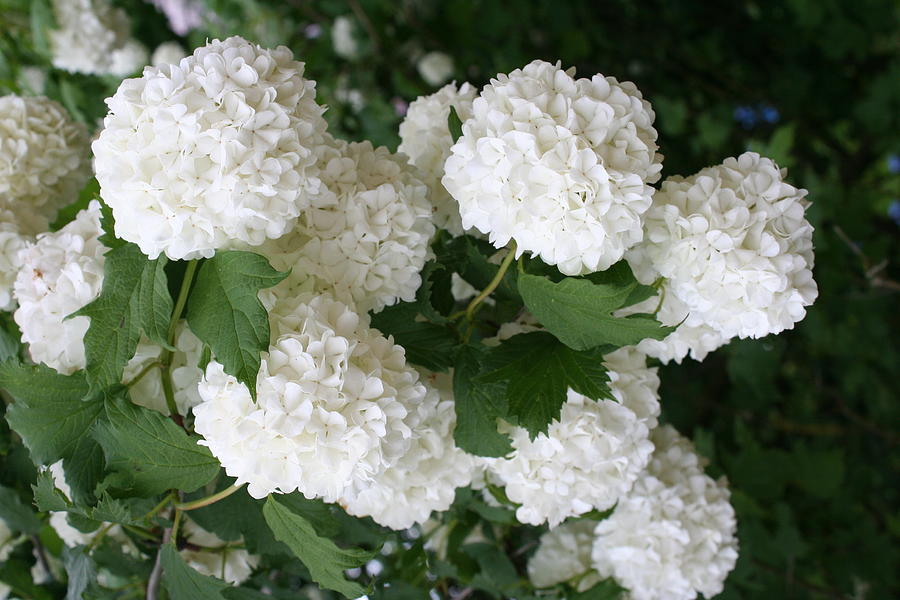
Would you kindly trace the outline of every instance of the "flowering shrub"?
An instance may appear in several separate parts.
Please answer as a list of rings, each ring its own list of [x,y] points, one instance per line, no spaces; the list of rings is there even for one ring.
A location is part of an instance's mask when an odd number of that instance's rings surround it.
[[[29,31],[13,28],[45,62],[0,100],[0,385],[4,401],[0,456],[0,598],[455,598],[692,600],[736,593],[760,558],[765,491],[752,498],[754,468],[774,478],[783,457],[757,443],[741,412],[728,444],[684,417],[727,353],[750,358],[727,368],[752,393],[776,395],[775,383],[755,378],[759,356],[802,322],[820,293],[814,274],[817,194],[795,186],[776,144],[708,156],[705,169],[674,169],[663,156],[675,97],[640,90],[622,74],[579,73],[563,61],[530,60],[467,82],[454,58],[438,49],[410,48],[410,70],[426,87],[392,101],[391,151],[381,134],[355,142],[353,117],[378,98],[352,86],[369,54],[391,53],[362,6],[295,29],[310,41],[322,37],[329,54],[294,52],[265,33],[293,8],[260,8],[260,22],[232,23],[242,9],[217,1],[155,1],[130,13],[108,0],[42,0],[29,9]],[[798,544],[789,534],[793,516],[781,505],[771,509],[781,537],[771,546]],[[821,495],[841,484],[801,475],[790,484]],[[800,473],[830,459],[803,447],[792,460]],[[813,369],[814,356],[799,351],[789,356],[793,370]],[[346,64],[334,78],[314,80],[328,59]],[[154,14],[157,36],[136,27],[141,14]]]

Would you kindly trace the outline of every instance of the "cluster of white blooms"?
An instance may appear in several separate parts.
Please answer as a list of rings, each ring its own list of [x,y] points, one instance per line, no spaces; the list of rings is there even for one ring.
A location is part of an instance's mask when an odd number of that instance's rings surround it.
[[[188,55],[179,43],[172,41],[161,43],[153,52],[150,62],[151,66],[160,66],[164,64],[177,64]]]
[[[685,327],[692,328],[702,326],[721,335],[723,342],[734,337],[756,338],[788,329],[805,316],[805,308],[816,299],[817,289],[811,270],[813,265],[812,227],[804,217],[806,191],[798,189],[783,181],[784,172],[769,159],[748,151],[737,158],[728,158],[720,165],[704,169],[690,178],[670,177],[653,197],[653,205],[646,215],[646,234],[643,242],[628,253],[627,258],[639,280],[647,284],[659,277],[665,278],[665,304],[674,299],[667,321],[674,324],[687,316]]]
[[[578,591],[587,591],[602,579],[592,566],[591,554],[596,522],[589,520],[580,521],[569,521],[554,528],[541,536],[538,548],[529,560],[527,568],[529,578],[535,587],[541,588],[550,587],[566,581]]]
[[[407,529],[417,523],[424,523],[434,511],[446,511],[454,501],[456,488],[469,485],[474,469],[474,458],[457,448],[453,439],[456,417],[452,396],[452,387],[449,376],[431,373],[426,381],[428,393],[410,412],[412,435],[410,448],[400,459],[360,487],[354,489],[342,498],[341,503],[350,515],[371,516],[377,523],[396,530]]]
[[[402,156],[390,153],[385,147],[373,148],[369,142],[348,143],[325,136],[328,144],[320,148],[320,175],[323,185],[321,194],[313,199],[313,205],[300,216],[293,231],[280,239],[269,242],[260,249],[277,269],[293,268],[291,276],[272,291],[277,296],[293,296],[297,286],[307,282],[314,290],[328,293],[362,313],[402,301],[412,301],[421,283],[420,273],[426,261],[429,242],[434,232],[426,186]]]
[[[662,157],[657,152],[653,111],[632,83],[596,75],[590,79],[574,79],[574,70],[536,60],[525,67],[491,81],[473,103],[472,116],[463,123],[463,136],[454,144],[445,165],[443,184],[459,204],[463,228],[478,228],[497,247],[506,246],[512,238],[517,244],[517,253],[531,252],[569,276],[608,268],[643,237],[642,217],[651,204],[652,183],[658,180]]]
[[[259,563],[261,557],[249,553],[246,549],[242,548],[242,539],[230,543],[223,540],[214,534],[204,529],[188,518],[185,518],[181,528],[188,546],[178,552],[182,558],[193,568],[203,574],[219,578],[233,585],[238,585],[247,579]]]
[[[13,215],[8,211],[0,210],[0,310],[6,311],[14,309],[15,301],[12,293],[14,282],[20,266],[22,253],[28,239],[20,234]]]
[[[508,498],[520,505],[515,514],[520,522],[537,525],[547,522],[554,527],[567,518],[591,511],[609,509],[627,492],[647,464],[654,447],[648,438],[650,429],[656,425],[660,409],[658,397],[659,380],[655,369],[647,369],[644,355],[631,348],[623,348],[603,357],[610,376],[610,388],[616,400],[603,399],[595,401],[570,389],[559,418],[550,423],[547,433],[538,434],[533,440],[525,429],[504,424],[501,429],[510,434],[514,450],[510,457],[488,461],[488,469],[505,487]]]
[[[90,177],[89,142],[87,131],[83,125],[71,121],[64,108],[55,102],[43,97],[23,97],[9,95],[0,97],[0,213],[5,221],[13,219],[21,235],[34,235],[46,231],[60,208],[74,201],[82,187]]]
[[[87,209],[80,211],[74,220],[56,232],[41,234],[34,243],[27,243],[21,254],[21,265],[14,284],[15,298],[19,305],[14,315],[33,362],[43,362],[60,373],[69,374],[85,367],[86,361],[83,339],[90,325],[90,318],[85,316],[66,318],[98,297],[103,287],[106,246],[101,243],[100,203],[93,200]],[[202,352],[202,344],[182,321],[176,331],[177,350],[172,357],[172,376],[176,403],[182,414],[199,402],[196,386],[201,376],[197,363]],[[167,413],[158,372],[144,377],[129,391],[134,402]],[[124,380],[128,381],[142,371],[146,365],[157,360],[163,349],[142,338],[134,356],[125,367]]]
[[[454,62],[451,56],[439,51],[433,51],[425,54],[417,61],[416,66],[417,70],[423,79],[431,86],[438,86],[446,82],[452,77],[454,69]]]
[[[637,481],[628,496],[620,501],[613,515],[597,524],[592,554],[592,564],[602,577],[612,576],[627,589],[634,600],[691,600],[700,593],[709,598],[721,592],[725,579],[737,560],[736,521],[725,479],[715,481],[703,473],[704,461],[698,457],[691,443],[668,425],[654,431],[651,437],[656,449],[646,472]]]
[[[247,483],[250,495],[260,498],[272,492],[289,493],[297,489],[305,495],[334,502],[356,485],[368,481],[398,460],[410,449],[412,431],[409,422],[415,420],[415,407],[425,399],[426,389],[415,370],[406,365],[404,349],[368,326],[368,317],[358,315],[342,303],[323,295],[302,299],[275,322],[274,342],[264,356],[257,378],[255,403],[246,386],[224,372],[222,365],[212,360],[198,389],[203,402],[194,409],[196,431],[238,484]]]
[[[49,32],[54,67],[77,73],[124,76],[134,73],[147,63],[147,49],[131,38],[129,18],[123,9],[114,7],[109,0],[53,0],[54,15],[59,28]]]
[[[152,259],[164,252],[170,259],[189,259],[212,256],[216,249],[245,245],[257,246],[290,230],[299,214],[309,205],[309,195],[319,192],[315,152],[325,130],[322,107],[315,102],[315,83],[303,78],[304,67],[285,46],[270,51],[236,36],[223,41],[215,40],[179,63],[146,68],[141,78],[125,80],[107,103],[110,110],[99,138],[93,144],[96,174],[104,201],[113,209],[117,236],[137,244]]]
[[[420,97],[411,103],[399,130],[401,141],[398,151],[406,154],[413,165],[420,169],[429,188],[434,213],[433,218],[435,225],[455,235],[463,235],[463,229],[458,205],[441,183],[446,159],[450,156],[450,149],[453,144],[453,138],[448,125],[448,119],[451,107],[455,110],[460,119],[464,121],[472,117],[472,103],[478,90],[466,82],[457,88],[456,83],[450,83],[432,95]]]

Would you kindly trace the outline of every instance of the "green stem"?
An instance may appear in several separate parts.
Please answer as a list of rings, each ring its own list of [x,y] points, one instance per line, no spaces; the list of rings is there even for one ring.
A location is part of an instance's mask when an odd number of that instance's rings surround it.
[[[171,530],[171,534],[170,538],[177,547],[177,536],[180,523],[182,515],[182,511],[176,507],[173,520],[173,525]]]
[[[167,506],[170,502],[174,500],[175,495],[175,491],[170,491],[160,502],[143,517],[143,521],[148,521],[154,517]]]
[[[188,511],[204,507],[219,501],[231,495],[243,487],[243,483],[239,485],[234,485],[209,496],[193,501],[185,503],[179,503],[175,505],[178,510],[184,511]]]
[[[515,241],[512,241],[509,247],[509,252],[503,260],[497,272],[492,280],[485,289],[484,289],[471,301],[466,310],[466,314],[467,320],[472,321],[477,307],[489,296],[493,293],[500,284],[504,276],[515,256],[516,248]]]
[[[130,388],[137,384],[138,382],[152,370],[157,367],[161,366],[161,363],[158,361],[153,361],[145,366],[139,373],[126,384],[126,387]]]
[[[114,523],[107,523],[97,534],[91,542],[87,549],[89,553],[95,549],[102,541],[105,536],[108,532],[114,525]]]
[[[177,327],[186,304],[190,289],[198,264],[198,260],[192,260],[187,265],[170,321],[167,338],[169,348],[164,349],[160,357],[162,385],[169,413],[174,417],[179,414],[175,400],[170,368],[173,352],[170,348],[174,348]]]

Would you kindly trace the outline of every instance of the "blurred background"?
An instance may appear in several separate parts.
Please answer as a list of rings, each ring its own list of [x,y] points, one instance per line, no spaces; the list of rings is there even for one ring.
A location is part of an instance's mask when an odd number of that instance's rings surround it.
[[[454,80],[479,86],[538,57],[576,67],[579,77],[600,73],[635,82],[656,111],[665,175],[686,175],[752,148],[789,169],[788,181],[809,190],[809,218],[815,227],[817,302],[794,331],[757,341],[736,341],[700,362],[661,368],[664,418],[693,440],[711,462],[711,474],[729,477],[739,521],[740,559],[720,598],[814,598],[875,599],[900,597],[900,399],[897,392],[900,373],[900,80],[900,5],[894,0],[625,1],[417,0],[209,0],[193,2],[120,0],[131,20],[132,34],[151,51],[163,42],[175,41],[188,51],[212,38],[238,34],[267,47],[285,44],[306,64],[306,76],[315,80],[333,132],[352,140],[368,139],[396,150],[398,126],[410,101]],[[50,0],[0,0],[0,93],[44,94],[64,104],[74,117],[96,129],[119,77],[73,74],[52,68],[47,31],[55,25]]]

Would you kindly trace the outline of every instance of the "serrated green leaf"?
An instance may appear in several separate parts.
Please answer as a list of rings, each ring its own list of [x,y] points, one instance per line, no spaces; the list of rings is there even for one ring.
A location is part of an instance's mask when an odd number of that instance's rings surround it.
[[[99,237],[99,241],[107,247],[111,249],[120,247],[128,243],[116,237],[115,232],[115,225],[114,216],[111,208],[105,203],[101,202],[101,227],[103,231],[102,235]],[[97,194],[99,197],[99,184],[97,184]]]
[[[276,538],[285,543],[309,570],[313,580],[321,586],[336,591],[348,598],[357,598],[367,593],[367,589],[357,583],[349,581],[344,577],[344,570],[362,566],[373,557],[375,553],[356,548],[350,549],[341,549],[330,540],[318,535],[310,522],[303,517],[294,513],[270,495],[262,511],[266,521]]]
[[[391,335],[396,343],[404,347],[408,361],[434,371],[445,372],[453,363],[453,354],[457,341],[456,335],[447,327],[427,322],[417,321],[418,309],[417,303],[404,303],[389,307],[372,316],[372,326],[386,335]]]
[[[497,419],[505,417],[507,412],[505,390],[502,384],[494,383],[477,383],[473,380],[481,373],[481,364],[484,352],[476,346],[463,346],[457,354],[454,367],[453,386],[457,423],[454,432],[454,439],[458,447],[472,454],[491,457],[501,457],[512,450],[511,441],[508,436],[497,432]]]
[[[34,498],[34,503],[40,511],[46,512],[65,511],[69,509],[70,505],[66,497],[61,491],[57,489],[53,480],[52,476],[47,470],[38,474],[36,482],[32,487]]]
[[[87,365],[85,369],[87,381],[93,391],[121,383],[124,366],[133,357],[142,332],[152,341],[164,347],[169,347],[167,335],[174,304],[168,290],[164,256],[151,262],[135,244],[125,244],[106,252],[103,287],[99,297],[72,315],[90,317],[91,321],[84,342]]]
[[[173,544],[167,542],[161,549],[162,581],[165,588],[172,600],[210,600],[223,599],[221,592],[229,587],[227,583],[216,578],[201,574],[188,565],[180,555]]]
[[[11,362],[0,363],[0,385],[17,400],[8,408],[6,416],[11,428],[21,436],[36,465],[49,465],[63,458],[74,501],[87,503],[91,501],[94,488],[99,481],[103,469],[102,452],[89,433],[93,424],[103,417],[103,400],[97,395],[87,397],[88,387],[82,372],[68,376],[62,375],[44,365],[23,365]]]
[[[63,559],[68,581],[66,600],[81,600],[83,592],[91,582],[95,581],[96,577],[96,569],[93,561],[86,551],[85,546],[77,546],[73,548],[67,547],[63,550]]]
[[[256,397],[256,379],[260,364],[260,353],[269,349],[270,332],[267,312],[258,298],[259,291],[274,286],[288,275],[276,271],[263,256],[249,252],[227,251],[216,254],[200,266],[195,286],[188,301],[187,322],[197,337],[209,346],[218,361],[223,364],[225,372],[235,377],[247,386],[254,401]]]
[[[37,533],[41,527],[41,523],[32,509],[23,502],[16,491],[8,487],[0,486],[0,520],[4,521],[9,528],[14,531],[18,531],[29,535]]]
[[[505,341],[499,346],[488,351],[486,361],[488,368],[484,374],[477,377],[476,383],[506,382],[507,413],[510,420],[527,429],[532,438],[542,432],[546,432],[549,423],[560,416],[561,407],[566,401],[568,388],[595,400],[613,397],[607,384],[608,378],[601,350],[576,351],[566,346],[549,333],[541,331],[517,335]]]
[[[219,464],[206,447],[197,445],[198,437],[189,435],[172,421],[158,412],[135,405],[120,396],[108,401],[106,407],[107,419],[96,424],[93,430],[93,436],[102,447],[109,469],[114,472],[111,482],[114,486],[129,488],[134,495],[151,496],[172,488],[188,492],[195,490],[212,480],[219,471]]]
[[[448,117],[448,128],[454,144],[462,135],[462,121],[454,107],[450,106]]]
[[[557,283],[543,277],[522,273],[518,279],[518,287],[527,308],[547,330],[568,346],[576,350],[586,350],[603,345],[623,346],[635,344],[644,339],[661,339],[675,329],[663,326],[650,315],[633,315],[626,317],[615,317],[610,313],[624,306],[639,284],[634,280],[628,285],[600,284],[588,280],[568,277]]]

